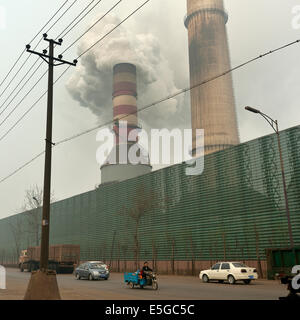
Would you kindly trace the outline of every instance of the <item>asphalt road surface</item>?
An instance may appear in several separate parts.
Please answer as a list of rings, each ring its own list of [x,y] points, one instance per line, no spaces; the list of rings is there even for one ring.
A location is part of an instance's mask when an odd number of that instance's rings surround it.
[[[67,300],[187,300],[277,300],[281,296],[287,296],[288,292],[285,286],[276,281],[258,280],[248,285],[242,283],[238,283],[234,285],[214,283],[203,283],[196,277],[170,276],[158,275],[159,290],[155,291],[150,288],[140,289],[139,288],[131,289],[123,282],[123,274],[112,273],[109,280],[92,281],[86,280],[76,280],[73,275],[57,275],[58,283],[62,299]],[[30,277],[30,273],[26,272],[21,272],[17,269],[7,269],[6,286],[7,290],[0,290],[0,300],[18,300],[23,299]]]

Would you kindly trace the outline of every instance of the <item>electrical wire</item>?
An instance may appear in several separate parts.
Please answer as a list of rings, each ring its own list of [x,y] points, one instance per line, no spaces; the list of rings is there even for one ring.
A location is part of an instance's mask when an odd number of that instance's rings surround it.
[[[29,55],[20,67],[3,91],[1,92],[0,97],[1,98],[6,91],[10,86],[11,84],[23,68],[29,59],[30,59],[31,55]],[[62,18],[73,6],[78,0],[74,0],[72,3],[62,14],[51,26],[46,32],[47,34]],[[48,25],[55,16],[63,7],[69,0],[67,0],[60,8],[55,14],[43,27],[32,40],[30,43],[32,43],[43,29],[44,27]],[[35,46],[33,50],[35,50],[41,42],[43,39],[42,37]],[[26,50],[25,48],[22,53],[23,56],[23,54]],[[37,62],[37,61],[33,64],[35,65]],[[10,93],[10,97],[11,95],[13,93]],[[24,79],[23,77],[22,81]],[[17,86],[20,84],[20,81],[19,84]],[[16,88],[13,90],[14,91]]]
[[[72,20],[71,23],[61,32],[60,36],[59,34],[56,39],[60,37],[63,32],[65,32],[73,22],[77,20],[90,6],[95,0],[93,0]],[[85,13],[85,15],[70,28],[64,35],[65,36],[79,24],[82,20],[84,18],[103,0],[99,0],[89,11]],[[11,96],[17,88],[22,82],[26,77],[26,76],[35,65],[36,65],[38,58],[35,62],[30,68],[27,72],[26,74],[17,85],[4,102],[0,107],[1,110],[1,108]],[[61,19],[70,8],[74,5],[77,0],[75,0],[65,11],[50,28],[48,31]],[[0,117],[2,114],[9,106],[17,96],[17,93],[13,98],[0,114]],[[17,74],[22,69],[23,65],[27,62],[30,57],[30,55],[29,55],[24,63],[18,71]],[[42,39],[38,42],[38,43],[33,50],[35,50],[41,41]],[[38,68],[37,68],[33,74],[32,73],[31,77],[37,72]],[[22,87],[18,92],[18,93],[23,89],[26,84],[22,86]],[[10,83],[9,83],[7,87],[9,86],[14,79],[12,79]],[[1,98],[1,95],[5,92],[2,92],[0,96]],[[3,121],[0,125],[4,123]],[[4,91],[7,89],[6,87]],[[13,109],[16,110],[16,108]]]
[[[0,123],[0,127],[11,115],[19,106],[32,91],[39,83],[42,79],[47,73],[48,70],[46,70],[42,75],[36,82],[32,87],[23,97],[19,102],[8,114]]]
[[[282,46],[276,49],[260,55],[222,73],[206,80],[193,86],[188,87],[178,91],[166,97],[149,104],[141,108],[136,112],[129,113],[131,114],[135,114],[138,112],[141,112],[150,108],[151,107],[166,101],[175,97],[181,94],[192,90],[197,87],[199,87],[205,84],[215,80],[226,75],[247,65],[255,61],[260,59],[291,46],[300,42],[300,39]],[[111,124],[115,122],[112,120],[84,131],[61,140],[57,142],[54,146],[58,146],[65,143],[92,132],[96,130]],[[44,154],[44,151],[39,154],[7,176],[0,180],[0,184],[5,181],[30,164]],[[124,118],[128,117],[128,114],[119,119],[119,121]],[[69,69],[67,68],[64,73]],[[64,75],[62,74],[60,78]],[[47,93],[46,91],[44,95]],[[0,141],[2,140],[0,137]]]
[[[0,141],[1,141],[17,126],[25,117],[38,103],[43,97],[47,94],[48,90],[46,90],[31,106],[17,121],[5,134],[1,136]],[[55,80],[54,85],[55,85],[64,74],[68,71],[71,66],[68,66],[62,74]],[[44,73],[43,76],[45,75]]]
[[[77,42],[85,35],[97,24],[112,11],[115,7],[119,5],[123,0],[120,0],[112,7],[103,15],[94,23],[80,36],[67,47],[62,53],[63,54],[68,50]],[[146,2],[151,1],[149,0]]]
[[[91,46],[79,55],[77,58],[78,59],[88,52],[89,51],[94,47],[100,42],[103,40],[115,30],[125,22],[131,17],[138,11],[147,4],[151,0],[148,0],[146,1],[136,9],[129,15],[118,24],[102,37]]]
[[[63,53],[64,53],[76,42],[80,39],[98,23],[118,5],[124,0],[120,0],[112,7],[101,17],[90,27],[75,41],[72,44],[72,45],[67,48]],[[147,3],[151,0],[147,0],[146,2],[125,19],[119,25],[123,23],[137,11]],[[0,123],[0,127],[7,119],[17,108],[20,104],[19,102],[18,105],[14,108],[12,112],[10,112],[8,116]],[[116,27],[112,30],[102,38],[102,40],[109,34],[114,30],[116,29]],[[0,138],[0,142],[1,141],[3,137],[7,135],[6,133],[5,135]],[[10,132],[11,132],[11,128],[7,131]],[[28,60],[30,56],[29,55],[26,61]],[[21,122],[18,119],[17,123]],[[95,4],[97,5],[100,1],[99,1]],[[75,25],[71,28],[73,29],[76,25]],[[96,42],[99,43],[101,39]],[[8,103],[11,104],[13,100]],[[8,105],[4,108],[7,109]],[[30,91],[31,92],[33,88],[31,88]],[[29,94],[26,94],[26,98],[28,95]],[[15,124],[12,126],[15,127]],[[0,113],[0,114],[1,115],[3,112]],[[24,118],[22,115],[22,119]],[[34,74],[33,72],[32,77]],[[36,85],[35,83],[34,88]],[[24,113],[27,114],[28,112]],[[90,5],[89,3],[88,7]],[[94,5],[93,9],[95,7]],[[70,8],[69,6],[68,10]],[[37,63],[37,62],[38,61],[34,62]],[[43,77],[45,75],[44,73]],[[22,89],[24,87],[23,85]],[[21,100],[24,101],[24,99]],[[35,102],[34,105],[36,105]],[[31,107],[30,110],[32,109]]]
[[[33,38],[30,42],[30,44],[35,40],[40,33],[51,21],[59,12],[66,4],[69,0],[66,0],[61,6],[47,22]],[[20,60],[23,55],[26,51],[26,49],[24,49],[19,56],[4,78],[1,82],[0,84],[0,88],[2,85],[9,76],[12,71],[16,65]]]
[[[27,72],[19,82],[15,88],[2,104],[1,103],[0,109],[2,108],[11,96],[16,90],[23,81],[27,76],[29,73],[34,67],[37,63],[37,62],[40,58],[38,57],[34,63],[29,69]],[[3,109],[0,113],[0,117],[10,105],[20,92],[25,86],[27,83],[26,81],[25,83],[19,90],[6,106]],[[29,75],[29,80],[35,74],[40,67],[43,62],[44,61],[42,61],[31,75],[30,77]]]
[[[46,32],[47,34],[61,19],[74,5],[78,0],[74,0],[71,4],[62,14],[53,24]]]
[[[92,0],[89,5],[85,7],[85,9],[79,13],[67,27],[56,37],[56,39],[61,38],[65,38],[66,35],[72,30],[95,8],[102,0],[98,0],[96,4],[87,12],[73,25],[71,29],[69,29],[65,34],[64,32],[80,17],[89,7],[95,0]]]

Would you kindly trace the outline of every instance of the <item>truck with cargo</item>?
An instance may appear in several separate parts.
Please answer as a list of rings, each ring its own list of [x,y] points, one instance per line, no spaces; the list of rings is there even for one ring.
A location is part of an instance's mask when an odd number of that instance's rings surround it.
[[[64,244],[62,245],[53,245],[49,247],[49,258],[48,267],[50,270],[54,270],[58,273],[73,273],[74,269],[74,265],[78,264],[80,260],[80,245],[68,245]],[[19,259],[19,268],[22,273],[25,269],[31,272],[39,269],[40,257],[40,247],[30,247],[25,250],[22,250]]]

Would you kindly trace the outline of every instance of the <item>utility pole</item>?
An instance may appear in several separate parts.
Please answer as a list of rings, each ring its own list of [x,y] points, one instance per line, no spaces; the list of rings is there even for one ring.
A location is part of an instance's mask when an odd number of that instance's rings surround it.
[[[53,108],[53,76],[54,66],[66,64],[76,66],[77,60],[70,62],[62,60],[62,55],[59,55],[58,58],[54,57],[54,46],[62,44],[63,40],[61,38],[57,41],[47,38],[47,34],[44,34],[43,37],[45,41],[49,42],[49,55],[47,55],[47,49],[43,50],[43,53],[37,52],[30,50],[30,45],[26,45],[27,52],[40,56],[49,66],[48,75],[48,89],[47,112],[46,137],[45,142],[46,147],[45,152],[44,183],[43,205],[42,218],[41,244],[40,265],[40,273],[48,274],[49,244],[50,211],[51,183],[51,172],[52,150],[52,145],[55,145],[52,141],[52,130]],[[37,289],[41,284],[40,280],[38,286],[30,283],[24,299],[32,299],[32,298],[36,292],[33,293],[28,291],[37,291]],[[44,291],[47,291],[47,288],[43,288]]]
[[[75,59],[73,63],[63,60],[61,55],[57,58],[54,57],[54,45],[61,45],[63,40],[59,38],[58,42],[52,39],[48,39],[46,34],[43,35],[45,41],[49,42],[49,55],[47,55],[47,50],[43,50],[43,53],[41,53],[30,50],[30,45],[26,45],[27,52],[38,55],[45,61],[49,64],[48,79],[48,94],[47,109],[46,142],[45,156],[44,179],[43,211],[42,218],[41,248],[40,265],[40,270],[45,272],[48,268],[49,246],[49,235],[50,213],[51,180],[51,172],[52,150],[52,130],[53,108],[53,74],[54,66],[58,65],[67,64],[71,65],[76,66],[77,62]],[[58,62],[58,64],[54,64],[54,60]]]

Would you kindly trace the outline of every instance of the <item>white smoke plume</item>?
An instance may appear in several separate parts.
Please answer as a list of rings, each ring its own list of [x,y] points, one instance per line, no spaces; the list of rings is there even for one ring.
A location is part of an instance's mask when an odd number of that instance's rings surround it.
[[[80,64],[67,83],[67,88],[72,97],[79,102],[81,106],[89,108],[99,119],[99,124],[112,119],[112,110],[113,66],[118,63],[125,62],[135,64],[137,68],[138,102],[138,109],[146,105],[167,96],[172,93],[178,90],[174,83],[174,76],[166,58],[162,55],[158,39],[149,33],[145,34],[137,34],[132,32],[125,27],[121,25],[103,41],[82,57]],[[184,97],[180,95],[178,99],[172,99],[162,103],[138,114],[139,119],[143,126],[152,128],[169,127],[172,121],[172,117],[177,118],[183,106]],[[85,36],[79,44],[78,49],[79,54],[88,48],[102,36],[108,32],[121,21],[116,15],[110,15],[104,19]]]

